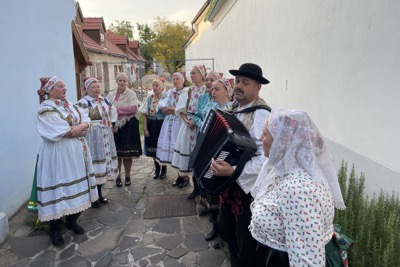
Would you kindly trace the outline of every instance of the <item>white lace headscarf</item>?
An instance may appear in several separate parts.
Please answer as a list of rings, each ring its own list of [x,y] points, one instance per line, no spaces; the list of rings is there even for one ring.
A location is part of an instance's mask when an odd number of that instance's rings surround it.
[[[329,185],[334,198],[334,204],[337,209],[346,209],[340,188],[336,171],[330,154],[327,148],[323,137],[306,112],[295,110],[273,109],[266,122],[266,126],[273,138],[269,154],[269,159],[264,165],[254,186],[251,191],[253,197],[258,198],[265,194],[268,189],[268,186],[274,182],[277,176],[283,177],[284,175],[300,169],[306,171],[315,180],[319,180],[324,179]]]

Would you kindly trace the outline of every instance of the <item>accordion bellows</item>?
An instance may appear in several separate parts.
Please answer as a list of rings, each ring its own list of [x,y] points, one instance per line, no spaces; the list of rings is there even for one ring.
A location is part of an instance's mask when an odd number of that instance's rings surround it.
[[[226,111],[215,109],[211,109],[204,122],[197,137],[197,141],[189,161],[189,167],[192,168],[197,183],[206,191],[211,194],[215,194],[219,193],[229,186],[229,184],[237,179],[242,171],[245,164],[257,152],[257,146],[254,139],[250,135],[244,125],[232,114]],[[226,161],[236,168],[234,173],[231,177],[213,175],[210,168],[212,158]]]

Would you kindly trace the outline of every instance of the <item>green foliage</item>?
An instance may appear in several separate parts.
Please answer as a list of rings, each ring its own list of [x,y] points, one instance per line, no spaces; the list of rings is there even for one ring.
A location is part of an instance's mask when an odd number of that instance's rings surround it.
[[[139,42],[141,53],[146,60],[147,61],[145,67],[146,71],[150,69],[152,64],[151,61],[153,60],[154,48],[154,41],[156,37],[156,34],[148,24],[141,24],[137,23],[137,27],[139,36]]]
[[[134,26],[132,26],[130,22],[126,21],[125,20],[121,21],[116,20],[115,23],[117,24],[111,23],[111,26],[110,24],[109,29],[113,32],[123,36],[127,36],[131,41],[133,38],[133,34]]]
[[[378,197],[374,196],[370,198],[364,194],[365,184],[365,178],[363,173],[357,178],[353,165],[348,178],[348,171],[347,164],[343,162],[338,174],[339,181],[347,209],[343,211],[336,210],[335,223],[342,225],[343,233],[355,240],[356,244],[350,249],[349,256],[349,266],[354,267],[377,267],[400,266],[400,258],[398,254],[400,250],[400,202],[399,195],[394,193],[390,195],[381,191]]]

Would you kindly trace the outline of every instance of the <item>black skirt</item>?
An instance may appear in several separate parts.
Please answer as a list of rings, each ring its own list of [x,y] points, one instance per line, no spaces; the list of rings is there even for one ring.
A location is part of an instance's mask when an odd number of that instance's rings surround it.
[[[158,140],[163,122],[164,120],[151,119],[147,118],[147,128],[149,132],[150,137],[145,137],[144,141],[145,145],[145,152],[146,156],[152,157],[155,158],[156,156],[157,146]]]
[[[132,117],[122,128],[118,129],[118,132],[114,133],[114,137],[117,153],[118,158],[124,158],[139,157],[142,153],[141,141],[140,137],[139,126],[139,122],[136,117]]]

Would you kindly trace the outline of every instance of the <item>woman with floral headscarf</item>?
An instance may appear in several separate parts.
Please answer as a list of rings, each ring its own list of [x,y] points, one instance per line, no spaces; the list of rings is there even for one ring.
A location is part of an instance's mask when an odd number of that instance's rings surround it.
[[[205,66],[197,65],[191,69],[190,75],[193,85],[185,90],[182,94],[180,98],[175,111],[176,115],[181,117],[182,120],[182,124],[180,128],[174,150],[174,153],[171,166],[178,169],[178,177],[172,185],[181,188],[186,187],[189,182],[189,176],[191,172],[188,165],[190,156],[196,143],[197,133],[197,127],[193,120],[193,117],[196,111],[199,97],[204,93],[205,88],[204,83],[206,75],[206,71]]]
[[[265,163],[251,191],[254,200],[251,205],[252,219],[249,228],[252,235],[259,243],[257,251],[257,266],[344,266],[339,249],[333,236],[334,208],[346,209],[340,189],[336,172],[331,158],[322,135],[307,114],[302,111],[274,109],[268,119],[261,138],[265,156],[270,158]]]
[[[88,115],[91,120],[91,126],[86,133],[86,137],[90,150],[95,173],[97,187],[99,196],[99,200],[92,203],[92,208],[100,208],[100,203],[104,204],[108,203],[108,199],[103,197],[102,192],[102,185],[116,177],[118,173],[118,169],[117,154],[113,134],[112,125],[117,119],[117,112],[115,107],[105,98],[100,95],[101,91],[99,82],[96,78],[90,77],[85,79],[83,92],[84,90],[87,94],[76,104]]]
[[[81,212],[91,206],[91,203],[98,199],[98,195],[91,157],[85,137],[86,133],[90,126],[90,118],[78,107],[66,99],[66,88],[64,82],[56,76],[41,78],[41,90],[48,98],[40,104],[36,122],[38,132],[43,140],[38,152],[37,177],[38,220],[51,222],[49,234],[52,242],[56,247],[64,244],[61,232],[62,217],[66,216],[66,226],[77,234],[84,234],[84,229],[76,223]]]
[[[184,74],[179,72],[175,72],[172,76],[172,80],[174,87],[167,91],[166,96],[161,99],[158,104],[158,109],[162,111],[166,116],[163,123],[161,128],[160,133],[157,144],[156,158],[161,166],[160,180],[166,178],[167,165],[171,164],[175,145],[177,136],[182,122],[180,117],[175,114],[175,109],[178,102],[181,94],[184,90],[185,78]]]
[[[123,73],[119,73],[115,78],[118,88],[115,90],[109,93],[108,98],[113,106],[117,108],[118,118],[114,127],[114,137],[118,158],[118,164],[119,174],[116,180],[116,187],[122,187],[121,172],[122,164],[124,165],[125,175],[125,186],[131,186],[131,181],[130,174],[133,158],[138,158],[142,153],[139,126],[139,122],[136,116],[139,103],[135,92],[127,87],[128,83],[128,79],[127,75]]]
[[[164,88],[164,82],[158,78],[153,80],[152,85],[153,92],[149,93],[139,110],[142,115],[143,130],[145,138],[144,142],[145,146],[145,153],[147,157],[152,157],[155,165],[155,172],[152,179],[165,178],[165,175],[160,177],[160,163],[156,160],[157,144],[158,140],[165,116],[162,112],[162,110],[158,109],[158,104],[161,98],[165,97]],[[163,173],[166,173],[165,166],[163,166]]]

